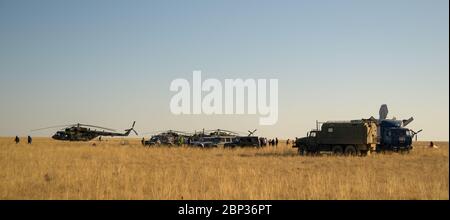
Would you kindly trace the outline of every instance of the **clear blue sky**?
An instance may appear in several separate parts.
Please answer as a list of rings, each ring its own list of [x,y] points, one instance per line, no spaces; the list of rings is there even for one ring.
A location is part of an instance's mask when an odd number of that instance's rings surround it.
[[[133,1],[43,1],[0,0],[0,136],[27,135],[30,129],[53,125],[79,122],[96,124],[117,128],[127,128],[133,120],[137,120],[137,130],[142,132],[166,129],[195,130],[206,128],[221,128],[240,131],[259,128],[259,135],[286,137],[302,136],[315,125],[315,120],[353,119],[378,115],[378,107],[384,103],[388,104],[391,116],[400,118],[416,117],[410,128],[424,130],[419,139],[430,140],[449,140],[449,2],[445,0],[398,0],[312,1]],[[169,91],[169,84],[175,77],[191,79],[193,70],[202,70],[204,78],[279,78],[279,122],[273,126],[258,126],[258,116],[175,116],[169,112],[169,100],[174,93]],[[45,131],[35,135],[48,135],[54,131]]]

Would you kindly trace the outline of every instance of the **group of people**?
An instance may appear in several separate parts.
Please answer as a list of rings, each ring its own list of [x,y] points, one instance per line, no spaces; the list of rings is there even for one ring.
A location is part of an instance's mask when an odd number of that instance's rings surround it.
[[[269,146],[278,146],[279,141],[278,138],[273,138],[275,139],[270,139],[269,142],[268,140]]]
[[[260,146],[268,146],[266,145],[272,146],[276,146],[274,147],[278,146],[279,141],[278,138],[269,139],[265,138],[260,138]],[[287,139],[286,141],[286,145],[294,144],[294,140]]]
[[[30,136],[27,137],[27,142],[28,144],[32,144],[32,137]],[[14,141],[15,141],[16,144],[19,144],[20,140],[21,139],[17,136],[16,136]]]
[[[266,145],[273,146],[278,146],[279,141],[278,138],[270,139],[265,138],[261,138],[259,139],[260,143],[259,142],[260,146],[268,146]]]

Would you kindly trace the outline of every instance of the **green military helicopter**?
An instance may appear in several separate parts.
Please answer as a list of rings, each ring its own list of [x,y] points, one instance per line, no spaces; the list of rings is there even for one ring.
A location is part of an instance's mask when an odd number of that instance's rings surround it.
[[[93,125],[81,124],[80,123],[69,125],[55,126],[43,128],[32,130],[32,132],[42,130],[61,127],[67,127],[63,130],[57,131],[52,137],[53,139],[63,141],[89,141],[102,136],[107,136],[111,137],[118,136],[123,136],[121,137],[127,136],[133,131],[137,135],[139,134],[134,130],[135,122],[134,120],[131,128],[126,129],[124,133],[119,133],[112,129]]]

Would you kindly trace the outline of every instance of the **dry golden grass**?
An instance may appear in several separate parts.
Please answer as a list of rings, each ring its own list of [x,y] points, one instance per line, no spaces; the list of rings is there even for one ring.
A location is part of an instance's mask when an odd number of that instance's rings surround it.
[[[33,145],[28,145],[24,143],[14,144],[11,138],[0,138],[0,199],[245,199],[301,199],[449,199],[449,157],[448,142],[438,142],[439,149],[429,149],[425,147],[426,143],[417,143],[413,152],[407,155],[394,154],[374,155],[367,157],[334,157],[330,156],[312,157],[302,157],[297,155],[295,150],[283,144],[275,149],[270,147],[263,149],[211,149],[207,150],[188,148],[145,148],[140,145],[139,140],[129,140],[129,145],[122,146],[119,139],[104,141],[93,147],[91,142],[60,142],[44,138],[35,138]]]

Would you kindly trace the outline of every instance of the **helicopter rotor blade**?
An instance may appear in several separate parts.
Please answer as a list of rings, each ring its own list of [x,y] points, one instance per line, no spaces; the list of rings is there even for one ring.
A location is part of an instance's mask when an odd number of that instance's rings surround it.
[[[161,133],[161,131],[152,131],[150,132],[144,132],[140,134],[142,135],[155,135]]]
[[[221,132],[227,133],[235,135],[238,135],[238,132],[230,131],[231,130],[218,129],[214,129],[212,130],[205,130],[205,132],[212,132],[212,133],[216,132],[220,133]]]
[[[116,131],[115,129],[107,128],[93,125],[83,124],[74,124],[77,126],[83,126],[97,128],[110,131]]]
[[[171,130],[170,130],[166,133],[175,133],[175,134],[188,136],[192,135],[192,133],[183,131]]]
[[[53,126],[41,128],[30,130],[32,132],[37,131],[50,129],[55,128],[68,127],[72,125],[56,125],[58,126]]]
[[[227,132],[232,134],[236,134],[238,133],[233,131],[220,129],[220,131]]]
[[[402,120],[403,126],[404,127],[411,123],[414,119],[415,118],[411,117],[410,118],[406,120]]]
[[[126,134],[132,133],[130,132],[133,131],[138,137],[138,135],[137,131],[132,128],[128,129],[125,130]]]
[[[249,132],[248,136],[252,136],[257,130],[258,129],[254,129],[253,131],[248,130],[248,134]]]
[[[413,133],[417,134],[423,131],[423,129],[418,130],[420,131],[415,132]]]

